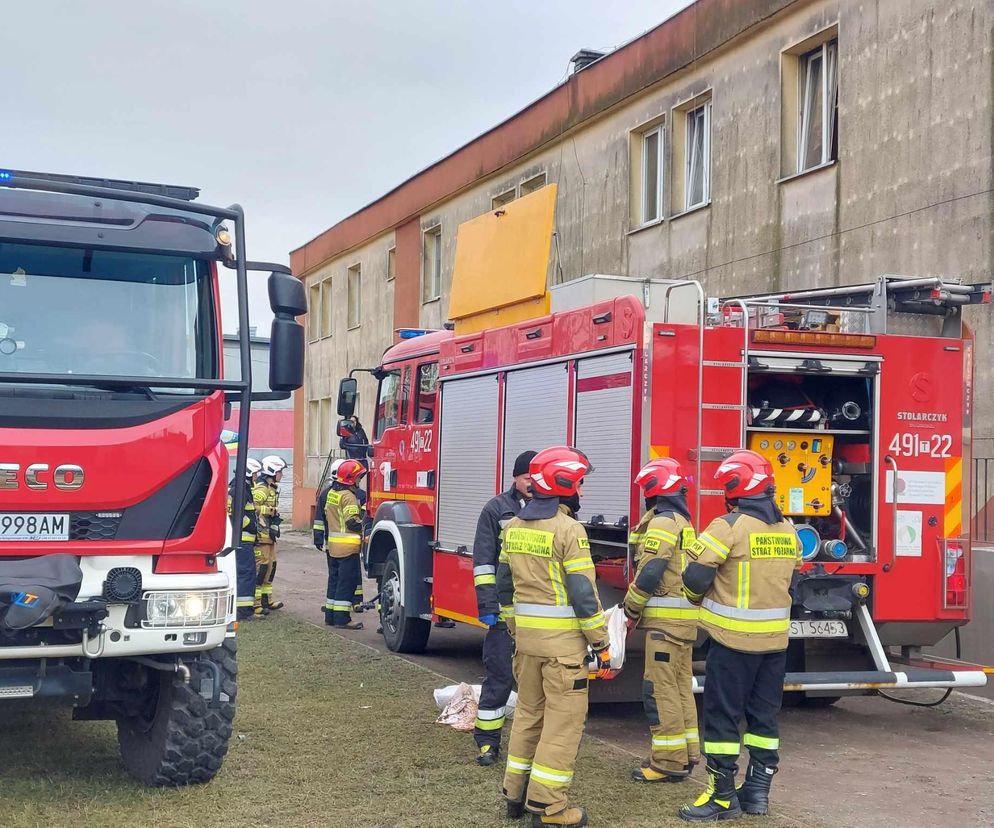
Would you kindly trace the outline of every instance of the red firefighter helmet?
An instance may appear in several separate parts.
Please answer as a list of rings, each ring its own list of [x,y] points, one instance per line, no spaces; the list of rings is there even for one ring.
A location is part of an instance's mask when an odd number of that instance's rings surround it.
[[[358,460],[352,459],[347,459],[342,461],[333,474],[334,479],[338,482],[344,485],[351,486],[357,485],[361,479],[366,473],[366,469]]]
[[[651,497],[678,494],[686,490],[687,484],[681,465],[677,460],[667,457],[650,460],[639,472],[635,479],[635,483],[643,489],[645,498]]]
[[[745,496],[769,494],[775,486],[772,466],[766,458],[756,452],[749,450],[739,450],[734,452],[724,460],[715,473],[714,479],[723,488],[727,500]]]
[[[568,497],[575,494],[584,476],[594,469],[585,454],[577,449],[567,446],[556,446],[542,450],[534,456],[529,465],[532,489],[537,495],[551,497]]]

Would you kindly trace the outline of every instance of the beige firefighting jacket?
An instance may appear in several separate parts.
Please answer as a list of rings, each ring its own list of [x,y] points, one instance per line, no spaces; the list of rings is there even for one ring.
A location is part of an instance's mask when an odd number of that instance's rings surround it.
[[[347,521],[358,519],[360,515],[360,506],[355,493],[349,489],[330,489],[326,498],[324,510],[326,521],[326,539],[328,554],[334,558],[344,558],[360,552],[361,542],[361,533],[349,531],[347,527]]]
[[[538,520],[511,519],[503,531],[498,574],[498,585],[503,615],[515,640],[517,651],[527,655],[584,659],[588,644],[595,650],[608,646],[608,636],[601,604],[596,590],[594,565],[584,527],[569,516],[567,508],[561,505],[554,517]],[[513,587],[513,605],[508,603],[509,593],[500,571],[505,564],[509,568]]]
[[[793,574],[801,565],[800,545],[793,525],[786,520],[771,525],[751,515],[733,512],[713,520],[688,551],[688,560],[717,570],[712,586],[702,597],[688,593],[692,600],[701,599],[700,623],[713,638],[729,648],[745,652],[770,652],[787,649],[791,600],[789,590]]]
[[[252,498],[255,506],[257,523],[257,539],[260,544],[272,544],[274,541],[270,533],[270,519],[278,513],[278,489],[262,480],[253,485]]]
[[[695,537],[694,529],[681,514],[668,510],[659,514],[653,509],[646,513],[629,538],[635,548],[636,575],[625,596],[624,604],[626,615],[638,620],[638,628],[660,631],[678,643],[692,643],[697,637],[698,608],[689,602],[683,593],[682,574],[686,559],[686,550],[692,547]]]

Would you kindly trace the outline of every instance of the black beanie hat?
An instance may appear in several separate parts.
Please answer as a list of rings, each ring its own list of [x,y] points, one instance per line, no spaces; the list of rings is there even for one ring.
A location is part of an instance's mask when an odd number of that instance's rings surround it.
[[[516,477],[528,473],[531,460],[536,456],[537,452],[528,450],[522,453],[516,458],[513,468],[512,477]]]

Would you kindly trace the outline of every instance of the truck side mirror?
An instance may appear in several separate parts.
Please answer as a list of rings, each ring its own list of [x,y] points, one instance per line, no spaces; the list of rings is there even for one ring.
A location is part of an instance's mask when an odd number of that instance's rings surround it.
[[[304,328],[295,318],[307,311],[305,290],[301,281],[286,273],[272,272],[268,281],[268,289],[271,308],[274,314],[271,330],[270,353],[270,388],[274,391],[294,391],[303,385],[304,350]]]
[[[350,418],[354,413],[358,392],[358,384],[356,378],[348,377],[340,380],[337,407],[337,412],[340,417]]]

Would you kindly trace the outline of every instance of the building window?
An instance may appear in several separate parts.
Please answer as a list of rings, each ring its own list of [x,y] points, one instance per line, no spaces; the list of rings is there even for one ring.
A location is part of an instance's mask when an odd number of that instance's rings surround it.
[[[309,285],[308,318],[308,336],[310,341],[317,341],[321,336],[322,313],[321,298],[321,283]]]
[[[520,184],[520,192],[521,196],[531,193],[545,186],[547,182],[547,177],[545,173],[541,173],[528,179]]]
[[[351,329],[359,327],[361,323],[361,264],[356,264],[348,269],[347,273],[348,307],[348,328]]]
[[[516,198],[516,190],[512,188],[493,197],[491,210],[496,210],[508,204]]]
[[[684,209],[689,210],[707,203],[710,199],[711,101],[686,112],[686,151],[684,187],[686,195]]]
[[[327,456],[331,450],[332,442],[332,406],[333,400],[329,398],[320,399],[320,414],[318,420],[318,426],[319,432],[318,436],[319,456]]]
[[[441,292],[441,226],[437,226],[424,232],[423,255],[422,302],[426,303],[440,298]]]
[[[419,364],[417,371],[416,424],[428,424],[434,422],[437,398],[438,366],[437,362]]]
[[[387,253],[387,266],[386,277],[387,281],[392,281],[396,275],[396,247],[391,247]]]
[[[320,333],[321,337],[330,337],[333,333],[333,280],[329,278],[325,280],[321,283],[321,320]]]
[[[310,400],[308,403],[308,416],[309,430],[308,453],[311,456],[319,456],[321,452],[320,435],[320,400]]]
[[[642,195],[641,224],[647,224],[658,220],[662,217],[663,147],[663,127],[661,125],[641,135],[641,191]]]
[[[797,173],[837,160],[837,128],[838,82],[837,72],[838,40],[831,40],[801,55],[798,60],[798,99],[799,103],[798,126]]]

